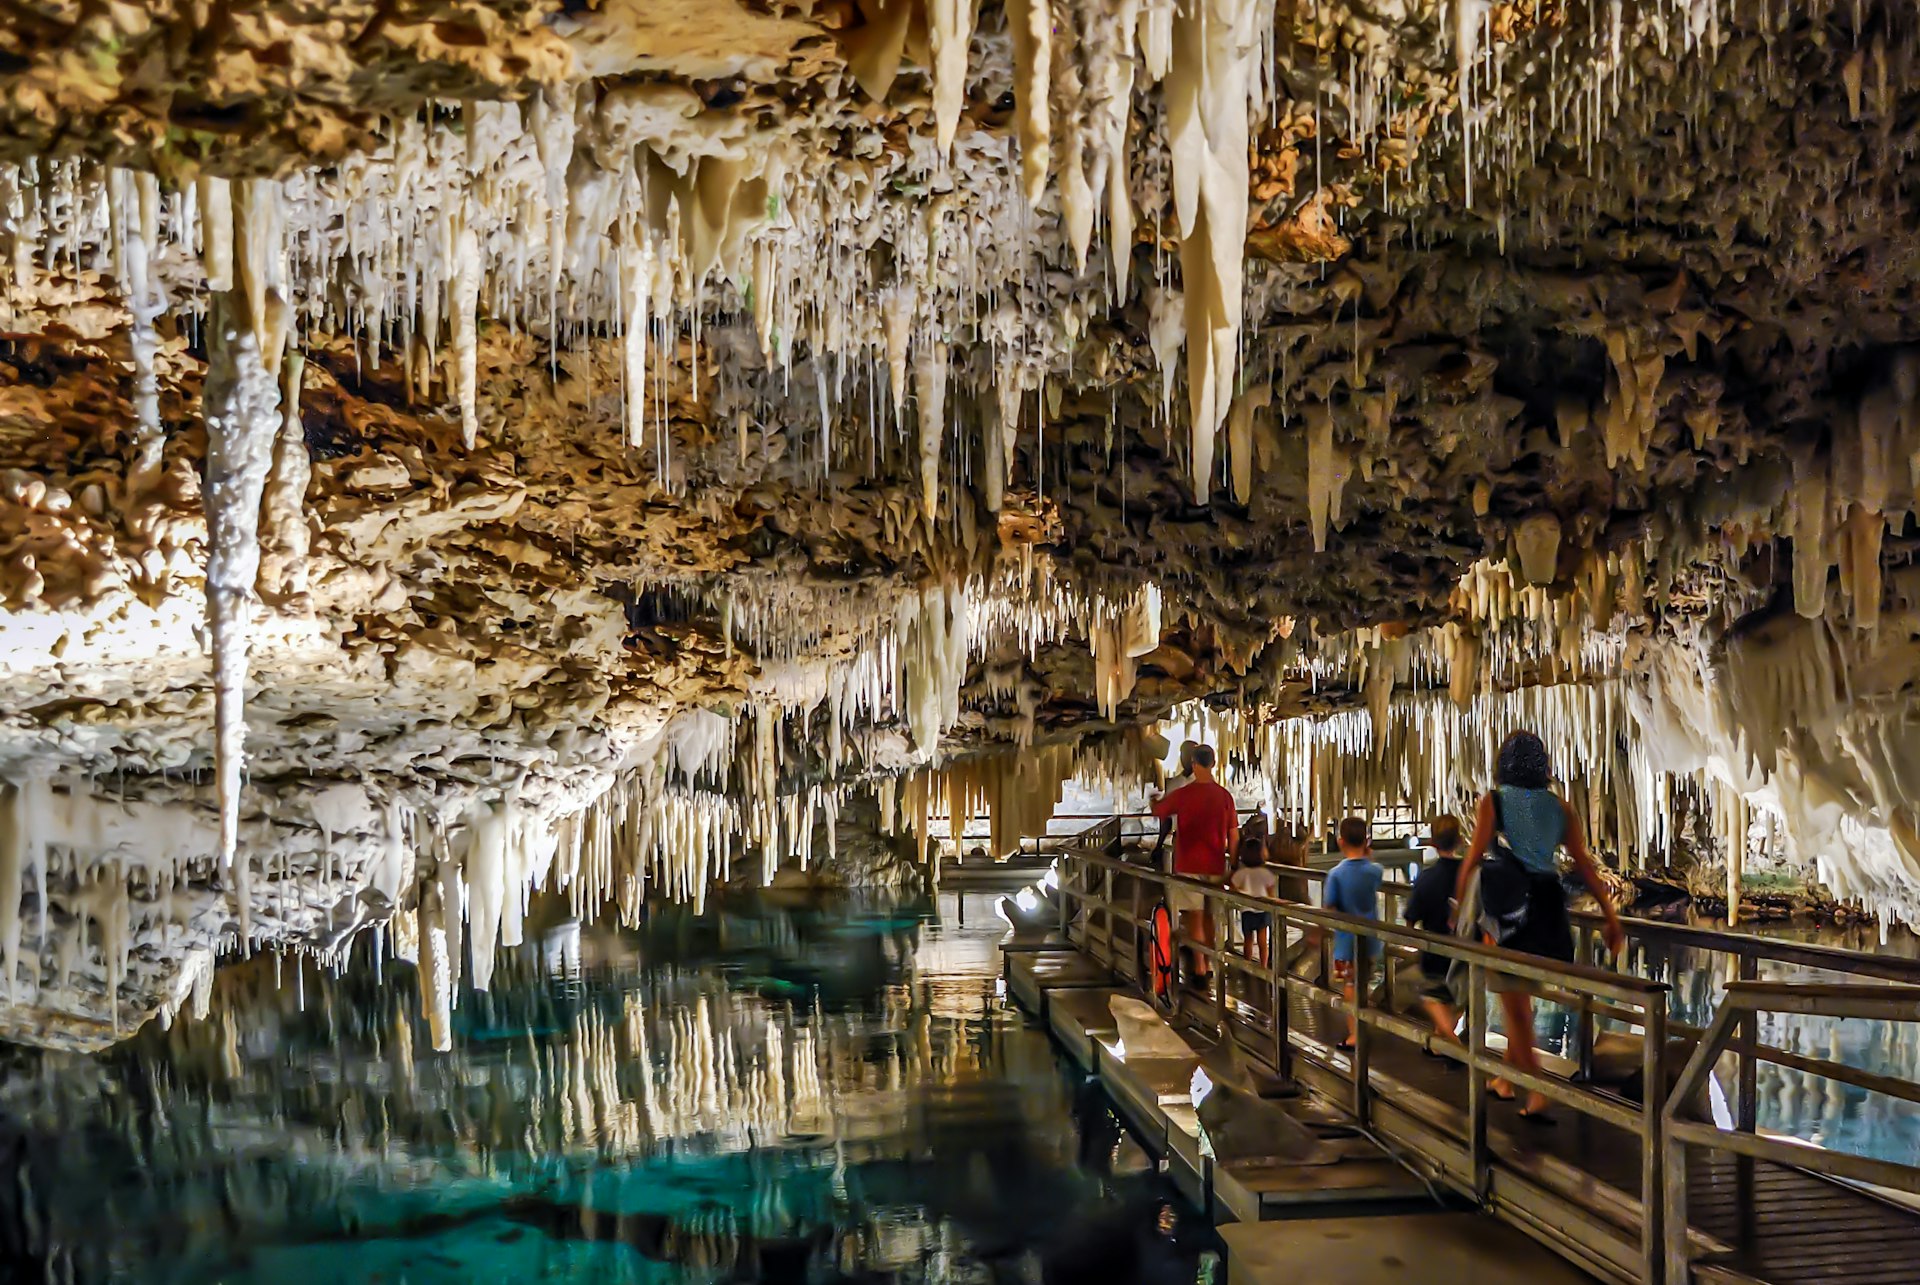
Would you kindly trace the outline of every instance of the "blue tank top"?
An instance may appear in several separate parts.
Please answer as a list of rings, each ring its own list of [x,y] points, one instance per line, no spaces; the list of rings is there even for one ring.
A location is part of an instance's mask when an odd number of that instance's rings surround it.
[[[1497,791],[1500,807],[1500,823],[1509,847],[1524,866],[1536,874],[1552,874],[1557,872],[1557,852],[1565,838],[1566,816],[1563,803],[1552,790],[1500,786]]]

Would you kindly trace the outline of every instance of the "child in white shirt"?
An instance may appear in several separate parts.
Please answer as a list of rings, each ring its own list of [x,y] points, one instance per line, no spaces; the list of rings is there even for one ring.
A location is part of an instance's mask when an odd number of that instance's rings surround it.
[[[1239,848],[1237,868],[1229,880],[1229,887],[1240,894],[1267,900],[1276,900],[1277,878],[1274,872],[1265,866],[1264,842],[1257,836],[1243,839]],[[1270,912],[1241,910],[1243,948],[1246,958],[1266,966],[1270,960],[1270,931],[1272,916]]]

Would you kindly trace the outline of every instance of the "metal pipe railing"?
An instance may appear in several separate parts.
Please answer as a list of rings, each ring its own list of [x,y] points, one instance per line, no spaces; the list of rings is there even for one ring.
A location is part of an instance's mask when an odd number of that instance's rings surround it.
[[[1729,984],[1713,1022],[1695,1048],[1662,1112],[1669,1153],[1664,1167],[1665,1270],[1668,1281],[1687,1281],[1691,1274],[1686,1147],[1697,1146],[1729,1152],[1748,1161],[1764,1161],[1920,1196],[1920,1167],[1760,1135],[1755,1129],[1749,1101],[1743,1097],[1733,1130],[1699,1119],[1707,1079],[1717,1061],[1740,1039],[1747,1039],[1759,1014],[1767,1012],[1920,1023],[1920,987],[1901,985],[1834,985],[1744,980]],[[1773,1060],[1764,1046],[1758,1046],[1758,1057]],[[1742,1077],[1741,1094],[1752,1093]],[[1904,1098],[1917,1100],[1910,1085]],[[1811,1065],[1801,1068],[1823,1073]]]

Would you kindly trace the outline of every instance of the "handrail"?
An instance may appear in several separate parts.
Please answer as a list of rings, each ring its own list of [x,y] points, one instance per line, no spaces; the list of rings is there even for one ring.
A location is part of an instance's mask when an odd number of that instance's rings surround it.
[[[1645,942],[1658,938],[1697,949],[1722,952],[1736,958],[1744,983],[1754,982],[1759,963],[1769,962],[1884,979],[1891,982],[1920,984],[1920,961],[1676,924],[1630,916],[1619,916],[1627,937]],[[1754,1067],[1759,1060],[1920,1103],[1920,1089],[1840,1062],[1756,1042],[1743,1041],[1738,1051],[1753,1055],[1742,1060],[1743,1112],[1753,1112]],[[1592,1043],[1592,1018],[1620,1016],[1587,1006],[1576,996],[1559,996],[1543,991],[1543,999],[1572,1001],[1580,1021],[1574,1035],[1584,1070]],[[1288,864],[1269,864],[1268,868],[1284,876],[1324,880],[1327,870]],[[1699,1039],[1707,1030],[1668,1017],[1668,1035],[1685,1039]],[[1571,917],[1578,927],[1594,931],[1605,921],[1601,915],[1573,911]],[[1412,885],[1384,879],[1380,891],[1396,899],[1409,895]]]
[[[1282,941],[1288,923],[1321,928],[1323,961],[1331,931],[1345,931],[1380,941],[1391,979],[1393,954],[1384,945],[1409,947],[1465,962],[1469,971],[1467,1045],[1433,1039],[1425,1025],[1373,1005],[1368,984],[1357,985],[1350,1003],[1323,969],[1322,984],[1245,960],[1223,947],[1209,947],[1176,930],[1176,945],[1213,960],[1215,1018],[1224,1038],[1238,1039],[1228,1011],[1226,977],[1236,970],[1269,983],[1276,1069],[1284,1073],[1292,1045],[1283,993],[1301,995],[1354,1017],[1358,1034],[1347,1060],[1353,1114],[1363,1126],[1371,1122],[1373,1101],[1370,1053],[1374,1033],[1382,1032],[1418,1043],[1467,1067],[1468,1109],[1465,1187],[1482,1200],[1492,1192],[1494,1157],[1487,1138],[1488,1079],[1494,1077],[1632,1133],[1641,1140],[1640,1276],[1656,1282],[1665,1243],[1661,1228],[1661,1102],[1656,1090],[1638,1105],[1607,1092],[1548,1075],[1524,1072],[1494,1057],[1488,1050],[1486,984],[1489,974],[1513,976],[1633,1007],[1644,1029],[1643,1072],[1647,1086],[1665,1084],[1667,984],[1582,965],[1547,964],[1534,956],[1296,902],[1254,898],[1216,884],[1085,851],[1069,852],[1059,887],[1064,929],[1069,900],[1082,903],[1081,942],[1099,960],[1094,911],[1103,916],[1107,964],[1123,972],[1113,942],[1116,916],[1137,934],[1149,922],[1139,911],[1139,887],[1188,888],[1212,907],[1262,911],[1274,915],[1276,940]],[[1135,909],[1123,910],[1114,903],[1113,876],[1135,879]],[[1329,1049],[1318,1058],[1330,1070],[1339,1072]],[[1090,887],[1095,872],[1103,875],[1098,893]]]
[[[1743,980],[1730,983],[1712,1024],[1696,1047],[1662,1110],[1663,1124],[1670,1152],[1664,1172],[1665,1270],[1669,1282],[1689,1280],[1691,1249],[1688,1231],[1686,1147],[1699,1146],[1911,1194],[1920,1194],[1920,1167],[1760,1135],[1752,1124],[1753,1115],[1743,1097],[1733,1130],[1697,1118],[1702,1095],[1713,1067],[1738,1038],[1744,1051],[1754,1050],[1753,1033],[1760,1012],[1780,1012],[1920,1023],[1920,986],[1842,985]],[[1742,1083],[1742,1095],[1752,1093],[1750,1085]]]
[[[1354,933],[1379,941],[1391,976],[1395,956],[1416,949],[1467,963],[1471,975],[1468,1020],[1472,1045],[1466,1052],[1432,1037],[1425,1024],[1380,1011],[1360,987],[1351,1006],[1333,989],[1258,966],[1222,947],[1210,948],[1177,934],[1181,946],[1217,962],[1219,1019],[1228,1036],[1238,1037],[1225,1004],[1225,977],[1230,969],[1266,981],[1274,988],[1276,1064],[1283,1070],[1289,1038],[1280,993],[1302,994],[1357,1017],[1362,1035],[1350,1059],[1357,1115],[1367,1111],[1367,1048],[1370,1032],[1383,1030],[1465,1063],[1469,1069],[1469,1148],[1474,1192],[1486,1194],[1484,1074],[1498,1073],[1522,1089],[1537,1089],[1556,1101],[1639,1134],[1651,1143],[1642,1150],[1643,1279],[1685,1282],[1689,1232],[1685,1209],[1685,1146],[1704,1146],[1920,1195],[1920,1168],[1765,1137],[1756,1132],[1756,1067],[1764,1061],[1909,1101],[1920,1101],[1920,1087],[1837,1062],[1759,1043],[1758,1012],[1787,1012],[1869,1020],[1920,1021],[1920,961],[1623,916],[1625,931],[1646,946],[1686,946],[1725,954],[1737,961],[1738,979],[1728,982],[1713,1020],[1705,1029],[1669,1020],[1666,985],[1583,965],[1542,967],[1535,958],[1383,921],[1362,919],[1300,902],[1255,899],[1225,887],[1084,849],[1067,855],[1088,868],[1081,880],[1062,879],[1061,889],[1084,904],[1098,902],[1108,916],[1105,937],[1109,955],[1115,954],[1114,925],[1125,922],[1138,932],[1148,921],[1112,901],[1113,875],[1122,874],[1164,888],[1183,887],[1204,896],[1211,908],[1273,912],[1277,942],[1284,939],[1283,924]],[[1484,978],[1496,972],[1545,983],[1540,994],[1559,992],[1580,1011],[1582,1052],[1590,1048],[1592,1018],[1601,1016],[1644,1027],[1641,1114],[1619,1099],[1548,1078],[1517,1074],[1486,1056]],[[1722,1130],[1685,1114],[1715,1062],[1729,1050],[1737,1055],[1736,1130]],[[1761,980],[1756,974],[1764,962],[1877,979],[1867,985]],[[1690,1079],[1663,1100],[1669,1036],[1694,1045]],[[1325,881],[1326,869],[1270,862],[1275,875]],[[1411,884],[1387,880],[1381,892],[1394,900],[1410,894]],[[1093,870],[1106,872],[1106,901],[1091,891]],[[1602,917],[1575,912],[1578,931],[1592,931]],[[1090,916],[1082,931],[1090,949],[1097,935]]]
[[[1421,951],[1470,962],[1481,961],[1498,973],[1549,983],[1569,977],[1586,983],[1598,996],[1618,998],[1633,1004],[1648,995],[1667,993],[1669,985],[1577,963],[1550,967],[1541,965],[1536,956],[1381,920],[1366,918],[1296,902],[1277,901],[1249,896],[1220,885],[1183,875],[1168,873],[1098,855],[1075,853],[1073,859],[1163,883],[1181,885],[1244,911],[1271,911],[1278,905],[1286,907],[1288,918],[1325,929],[1354,932]]]
[[[1630,937],[1666,938],[1670,943],[1723,952],[1735,956],[1881,978],[1890,981],[1920,984],[1920,960],[1731,932],[1621,914],[1620,922]],[[1327,870],[1298,865],[1270,863],[1265,867],[1281,875],[1324,881]],[[1382,880],[1381,893],[1402,899],[1411,894],[1411,885],[1397,880]],[[1605,917],[1591,912],[1570,911],[1570,917],[1577,925],[1598,929]]]

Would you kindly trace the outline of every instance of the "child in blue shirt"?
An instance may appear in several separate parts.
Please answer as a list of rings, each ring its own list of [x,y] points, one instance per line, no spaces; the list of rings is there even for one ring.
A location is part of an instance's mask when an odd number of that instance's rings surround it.
[[[1371,859],[1370,829],[1365,821],[1357,816],[1341,820],[1336,836],[1343,860],[1327,874],[1323,889],[1323,905],[1327,909],[1369,919],[1378,918],[1378,894],[1384,870]],[[1352,1007],[1355,997],[1356,980],[1364,978],[1369,970],[1369,952],[1366,944],[1352,932],[1336,932],[1333,950],[1336,980],[1345,981],[1344,994],[1349,1006],[1347,1039],[1337,1046],[1345,1051],[1353,1048],[1357,1037],[1357,1018]]]

